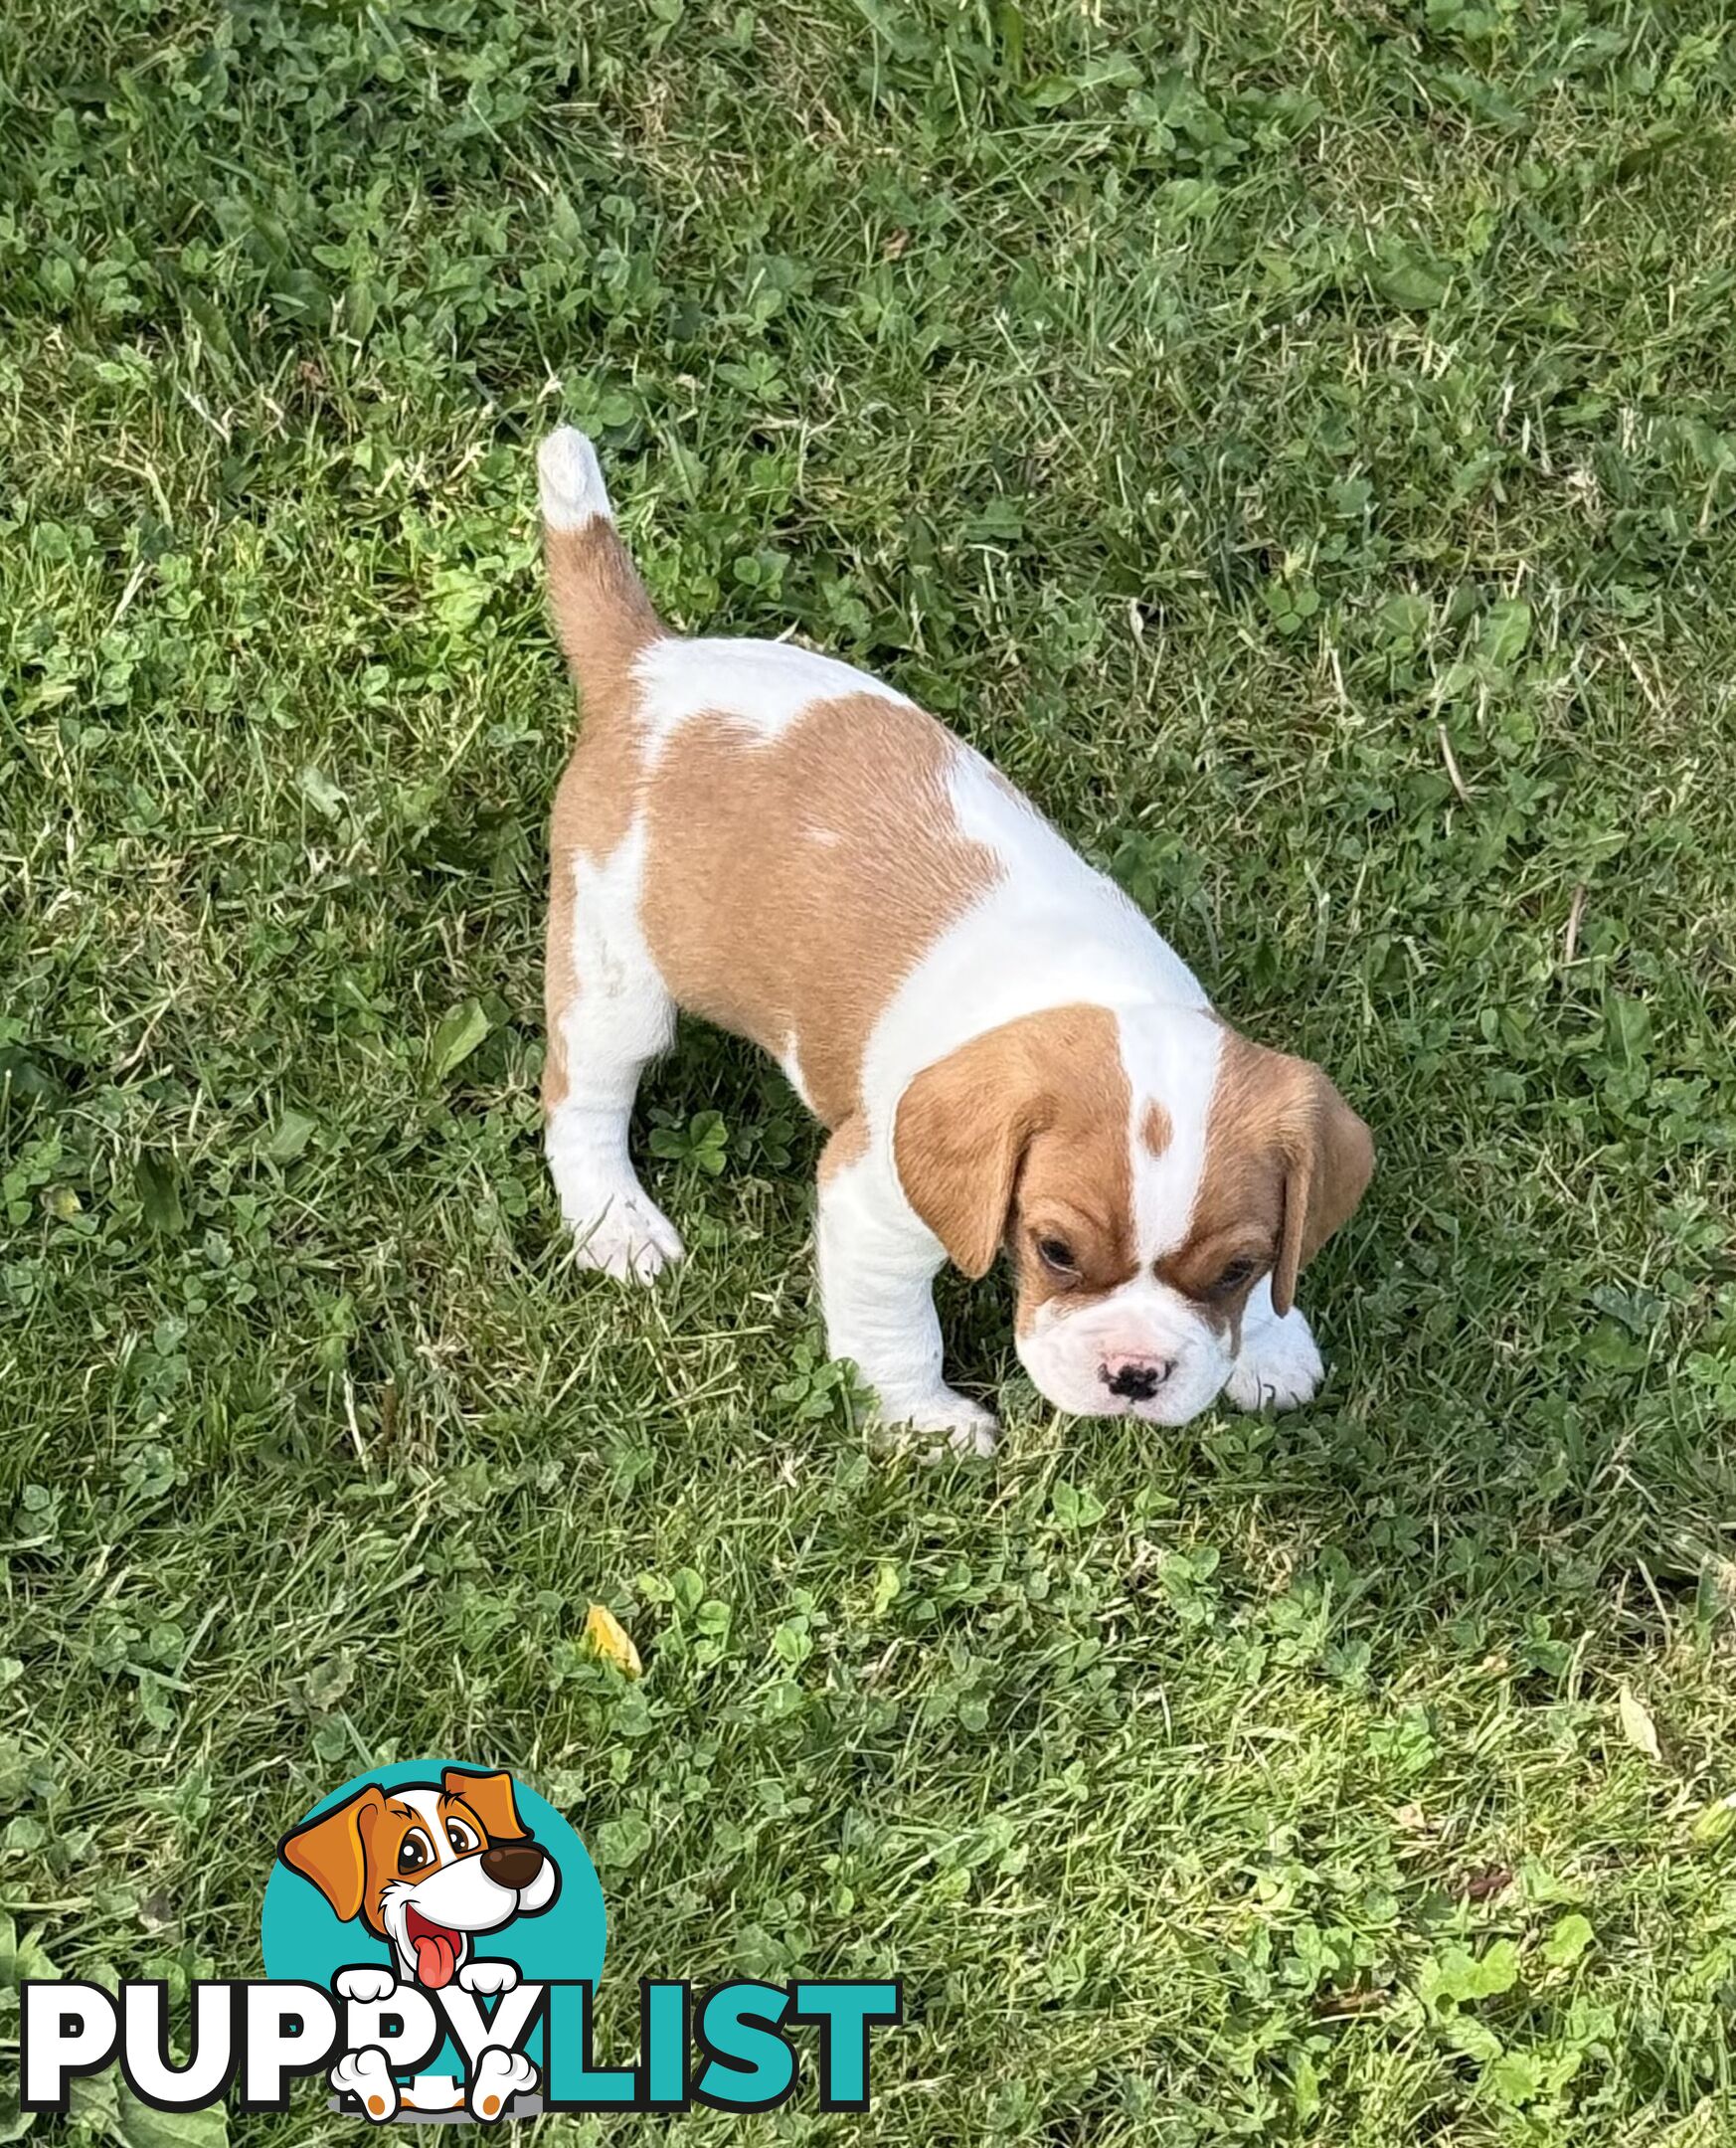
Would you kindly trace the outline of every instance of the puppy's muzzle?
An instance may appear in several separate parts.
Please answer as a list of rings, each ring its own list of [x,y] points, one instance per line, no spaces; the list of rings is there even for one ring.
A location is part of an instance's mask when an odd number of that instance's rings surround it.
[[[501,1886],[516,1892],[522,1891],[534,1881],[546,1862],[546,1853],[535,1841],[526,1840],[491,1845],[480,1854],[483,1873]]]

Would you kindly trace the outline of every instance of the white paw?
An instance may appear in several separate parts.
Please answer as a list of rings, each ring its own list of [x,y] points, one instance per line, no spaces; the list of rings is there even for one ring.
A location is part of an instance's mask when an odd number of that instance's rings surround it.
[[[918,1398],[879,1398],[874,1422],[889,1432],[908,1430],[914,1434],[941,1435],[937,1442],[920,1445],[923,1460],[938,1463],[950,1454],[986,1458],[995,1452],[998,1425],[994,1415],[978,1403],[943,1385]]]
[[[399,2105],[398,2090],[383,2052],[376,2048],[368,2048],[358,2053],[346,2054],[332,2066],[328,2075],[329,2085],[337,2094],[355,2096],[365,2115],[374,2123],[383,2123],[395,2115]]]
[[[398,1986],[398,1979],[390,1968],[366,1965],[341,1968],[334,1980],[333,1988],[338,1998],[363,2003],[374,2003],[388,1999]]]
[[[474,2068],[469,2090],[468,2103],[472,2116],[485,2122],[500,2117],[513,2095],[534,2089],[537,2079],[536,2069],[522,2053],[510,2053],[497,2047],[484,2050]]]
[[[495,1959],[476,1959],[458,1971],[456,1980],[460,1988],[472,1994],[491,1995],[503,1993],[515,1989],[519,1981],[519,1971],[511,1961]]]
[[[606,1273],[618,1281],[649,1283],[668,1265],[683,1258],[684,1248],[676,1229],[636,1184],[629,1184],[599,1198],[576,1203],[563,1196],[563,1211],[574,1236],[576,1260],[581,1267]]]
[[[1294,1308],[1289,1315],[1244,1332],[1242,1349],[1224,1390],[1231,1403],[1243,1410],[1288,1409],[1310,1400],[1323,1377],[1323,1362],[1304,1316]]]

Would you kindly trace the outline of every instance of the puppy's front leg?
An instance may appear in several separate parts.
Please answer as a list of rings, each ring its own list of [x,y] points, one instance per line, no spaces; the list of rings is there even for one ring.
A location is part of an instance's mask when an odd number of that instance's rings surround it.
[[[851,1359],[876,1394],[880,1421],[941,1435],[955,1452],[984,1456],[993,1452],[996,1421],[988,1411],[947,1385],[942,1376],[942,1339],[931,1292],[946,1253],[896,1189],[889,1191],[872,1157],[839,1164],[834,1141],[822,1159],[818,1190],[817,1250],[820,1288],[828,1350],[833,1357]]]
[[[1250,1296],[1243,1318],[1240,1351],[1224,1390],[1233,1405],[1250,1411],[1290,1409],[1312,1398],[1323,1376],[1323,1362],[1308,1324],[1299,1307],[1280,1318],[1272,1302],[1270,1278],[1263,1278]]]

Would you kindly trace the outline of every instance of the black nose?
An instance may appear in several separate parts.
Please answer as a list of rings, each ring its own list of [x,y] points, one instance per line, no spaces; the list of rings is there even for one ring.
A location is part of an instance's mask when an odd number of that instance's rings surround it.
[[[1172,1367],[1166,1362],[1130,1362],[1123,1365],[1112,1375],[1106,1366],[1102,1373],[1106,1387],[1111,1394],[1133,1401],[1152,1400]]]
[[[533,1882],[545,1863],[545,1853],[539,1844],[529,1839],[492,1845],[482,1852],[481,1863],[485,1874],[504,1887],[519,1892]]]

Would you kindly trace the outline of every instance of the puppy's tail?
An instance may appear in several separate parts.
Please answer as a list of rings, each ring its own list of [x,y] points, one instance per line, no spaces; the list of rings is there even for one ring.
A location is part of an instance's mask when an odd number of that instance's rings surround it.
[[[637,653],[664,630],[619,536],[595,448],[585,435],[564,426],[541,443],[538,463],[549,592],[558,634],[580,689],[589,697],[615,684]]]

